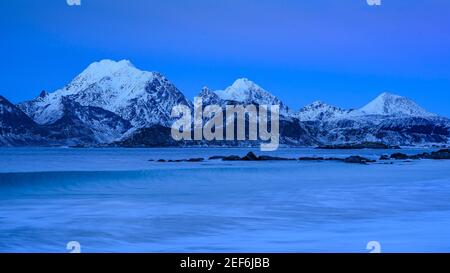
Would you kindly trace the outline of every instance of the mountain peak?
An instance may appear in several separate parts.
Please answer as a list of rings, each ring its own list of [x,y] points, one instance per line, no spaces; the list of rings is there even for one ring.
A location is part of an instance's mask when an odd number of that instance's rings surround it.
[[[139,71],[131,62],[127,60],[116,61],[105,59],[100,61],[92,63],[80,74],[80,76],[97,78],[98,79],[113,74],[118,71],[122,70],[126,70]]]
[[[221,104],[221,100],[218,95],[209,88],[210,87],[204,86],[206,87],[203,87],[198,97],[201,97],[205,106],[208,105],[219,105]]]
[[[316,101],[315,101],[305,107],[329,107],[330,105],[322,101],[318,100]]]
[[[247,78],[240,78],[236,80],[235,81],[232,85],[232,87],[237,88],[243,88],[258,87],[260,87],[256,85],[256,84]]]
[[[42,90],[39,96],[40,98],[44,98],[48,96],[49,94],[47,91],[43,90]]]
[[[215,91],[219,98],[226,101],[234,101],[246,104],[273,105],[280,105],[280,112],[285,114],[289,112],[289,110],[287,106],[275,96],[247,78],[239,78],[230,86],[225,89],[226,90]]]
[[[343,116],[347,111],[335,106],[330,105],[321,101],[314,101],[314,102],[301,108],[299,112],[294,115],[301,120],[305,121],[316,120],[326,120],[335,118]]]
[[[134,68],[134,65],[128,60],[124,60],[116,61],[109,59],[104,59],[99,61],[91,63],[88,67],[88,68],[95,69],[118,69],[126,67],[129,67]]]
[[[6,109],[9,111],[13,111],[10,109],[16,108],[14,104],[13,104],[7,99],[1,95],[0,96],[0,105],[1,109]],[[1,110],[3,111],[5,110]]]
[[[428,112],[413,101],[411,99],[387,92],[384,92],[381,94],[368,104],[360,109],[358,110],[365,114],[372,115],[399,116],[434,116],[434,114]]]
[[[208,86],[204,86],[203,88],[202,86],[201,93],[212,93],[213,92]]]
[[[222,91],[216,91],[216,93],[221,99],[226,100],[241,102],[245,102],[252,98],[252,96],[257,95],[268,95],[273,96],[253,82],[246,78],[241,78],[236,80],[233,84]]]

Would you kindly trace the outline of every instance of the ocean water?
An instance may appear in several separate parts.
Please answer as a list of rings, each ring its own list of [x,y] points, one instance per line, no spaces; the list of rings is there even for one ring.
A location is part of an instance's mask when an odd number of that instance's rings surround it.
[[[380,242],[382,252],[450,252],[450,161],[423,160],[410,162],[397,161],[393,164],[354,165],[336,162],[236,162],[208,161],[201,163],[161,163],[147,161],[151,159],[180,159],[218,155],[245,155],[250,149],[89,149],[38,148],[16,149],[0,149],[0,252],[48,252],[65,253],[68,241],[80,242],[82,252],[356,252],[365,253],[368,241]],[[343,157],[355,154],[375,158],[395,151],[371,150],[347,151],[336,150],[328,151],[308,149],[281,149],[272,155],[291,157],[308,156],[328,156]],[[400,152],[415,154],[424,150],[411,149]]]

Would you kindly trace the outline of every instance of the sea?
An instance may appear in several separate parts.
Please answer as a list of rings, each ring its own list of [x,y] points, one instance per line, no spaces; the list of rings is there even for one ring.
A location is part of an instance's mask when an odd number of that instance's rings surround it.
[[[0,252],[27,253],[66,253],[72,251],[73,241],[77,246],[77,251],[89,253],[103,252],[112,253],[120,252],[141,253],[191,252],[328,253],[367,253],[374,250],[369,247],[375,242],[378,252],[424,252],[429,253],[450,252],[450,161],[426,160],[404,161],[381,161],[367,165],[325,161],[226,162],[219,160],[208,160],[210,156],[231,155],[243,156],[250,151],[260,154],[295,158],[308,156],[325,157],[344,157],[358,155],[374,159],[396,152],[415,154],[431,150],[426,149],[378,150],[320,150],[308,148],[283,148],[271,153],[263,153],[253,148],[161,148],[145,149],[103,148],[92,149],[60,148],[0,148]],[[205,162],[157,162],[160,160],[199,158],[205,158]]]

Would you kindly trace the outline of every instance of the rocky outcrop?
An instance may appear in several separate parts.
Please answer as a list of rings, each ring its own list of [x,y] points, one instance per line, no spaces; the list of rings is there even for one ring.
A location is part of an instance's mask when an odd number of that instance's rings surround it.
[[[399,149],[401,148],[397,145],[390,145],[382,143],[374,142],[365,142],[361,143],[354,143],[346,144],[326,145],[320,146],[315,149]]]

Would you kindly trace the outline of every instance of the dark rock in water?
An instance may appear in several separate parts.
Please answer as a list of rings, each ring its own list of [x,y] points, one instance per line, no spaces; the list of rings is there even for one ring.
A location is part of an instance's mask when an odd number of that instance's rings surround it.
[[[391,155],[391,159],[402,160],[408,159],[411,158],[407,155],[402,153],[395,153]]]
[[[412,155],[414,156],[409,156],[409,159],[413,159],[416,160],[428,158],[431,155],[428,153],[421,153],[423,154]]]
[[[268,156],[262,155],[264,156],[259,156],[258,160],[263,161],[292,161],[296,159],[287,158],[277,157]]]
[[[323,160],[332,161],[344,161],[344,159],[340,158],[330,157],[332,158],[326,158]]]
[[[223,159],[227,157],[225,156],[213,156],[208,158],[210,159],[208,160],[214,160]]]
[[[380,158],[380,160],[389,160],[390,158],[390,156],[388,155],[382,155]]]
[[[249,152],[247,155],[241,158],[241,157],[233,155],[231,156],[222,157],[216,156],[211,158],[218,159],[222,158],[223,161],[283,161],[296,160],[294,159],[284,158],[280,157],[276,157],[264,155],[259,157],[254,154],[253,152]]]
[[[299,160],[302,161],[322,161],[326,159],[322,157],[321,157],[300,157]]]
[[[342,144],[332,145],[326,145],[317,147],[317,149],[400,149],[400,147],[398,146],[387,145],[387,144],[375,142],[365,142],[361,143]]]
[[[449,159],[450,159],[450,149],[443,149],[436,152],[433,152],[425,158],[440,160]]]
[[[189,162],[200,162],[204,161],[204,158],[192,158],[190,159],[186,159],[166,160],[168,161],[161,159],[157,161],[159,162],[165,162],[172,163]]]
[[[151,162],[154,162],[156,160],[151,159],[147,161]]]
[[[252,152],[250,152],[240,160],[247,161],[256,161],[260,159]]]
[[[359,156],[351,156],[343,160],[346,164],[347,163],[364,164],[376,162],[377,161],[369,159]]]
[[[234,155],[230,156],[227,156],[221,159],[224,161],[238,161],[242,159],[238,156]]]
[[[406,155],[401,153],[396,153],[390,156],[392,157],[390,158],[403,160],[410,159],[416,159],[414,160],[425,159],[444,160],[450,160],[450,149],[443,149],[438,151],[430,153],[426,153],[418,154],[411,156]]]
[[[204,161],[204,158],[193,158],[186,160],[186,162],[200,162]]]

